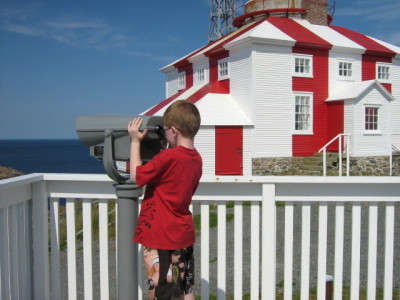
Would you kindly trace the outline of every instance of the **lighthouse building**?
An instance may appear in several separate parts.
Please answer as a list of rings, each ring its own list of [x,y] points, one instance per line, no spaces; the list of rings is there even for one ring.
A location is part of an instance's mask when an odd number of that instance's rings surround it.
[[[204,159],[204,175],[251,175],[253,171],[253,161],[257,158],[311,156],[340,134],[348,134],[350,138],[346,146],[352,157],[381,156],[390,156],[393,147],[400,148],[400,48],[343,27],[329,25],[329,17],[326,12],[326,1],[253,1],[246,3],[244,14],[235,20],[235,25],[239,29],[213,42],[162,68],[166,78],[166,99],[145,112],[146,115],[161,115],[174,100],[185,99],[194,103],[201,112],[202,124],[196,139],[196,147]],[[339,151],[339,145],[337,139],[329,146],[328,151]],[[317,2],[321,5],[309,5]]]

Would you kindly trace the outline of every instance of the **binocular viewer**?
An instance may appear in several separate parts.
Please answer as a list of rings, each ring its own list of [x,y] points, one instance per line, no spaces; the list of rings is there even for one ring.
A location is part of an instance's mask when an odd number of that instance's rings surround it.
[[[131,140],[128,131],[129,122],[134,118],[139,117],[143,119],[140,130],[149,130],[141,143],[141,157],[143,162],[148,161],[166,145],[165,132],[163,128],[163,117],[153,116],[129,115],[83,115],[76,118],[76,131],[78,136],[83,143],[90,148],[90,155],[103,162],[105,170],[109,177],[116,182],[115,187],[118,205],[117,214],[118,239],[117,243],[118,258],[118,294],[123,296],[128,299],[136,299],[138,294],[137,288],[139,280],[135,271],[138,267],[138,250],[137,245],[130,240],[134,234],[137,221],[138,211],[138,200],[142,193],[142,188],[140,188],[134,183],[130,181],[130,175],[125,172],[120,172],[116,167],[116,161],[126,161],[130,160],[130,148]]]
[[[110,178],[121,184],[130,179],[129,175],[120,173],[116,168],[114,162],[117,161],[128,161],[130,158],[130,137],[128,131],[128,125],[131,120],[137,117],[143,118],[143,121],[140,130],[149,130],[141,144],[141,157],[143,162],[148,161],[164,147],[166,143],[162,117],[158,116],[124,115],[84,115],[77,117],[76,124],[76,131],[78,136],[83,143],[90,148],[90,155],[102,161],[105,169]]]

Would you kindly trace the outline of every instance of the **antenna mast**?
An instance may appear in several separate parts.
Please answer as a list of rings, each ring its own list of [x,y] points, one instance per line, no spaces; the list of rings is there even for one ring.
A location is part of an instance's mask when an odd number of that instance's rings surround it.
[[[228,34],[234,31],[235,29],[233,25],[233,20],[235,17],[235,11],[234,4],[235,0],[211,0],[210,24],[209,31],[209,42],[215,41],[223,36]]]

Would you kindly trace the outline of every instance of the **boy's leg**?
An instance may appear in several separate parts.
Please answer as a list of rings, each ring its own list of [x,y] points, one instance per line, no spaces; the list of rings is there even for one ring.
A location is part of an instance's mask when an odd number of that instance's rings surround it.
[[[174,293],[174,286],[172,281],[167,279],[172,275],[169,275],[171,263],[172,263],[171,250],[162,250],[158,249],[159,259],[159,274],[160,274],[158,286],[155,287],[155,296],[157,300],[169,300],[173,297]]]

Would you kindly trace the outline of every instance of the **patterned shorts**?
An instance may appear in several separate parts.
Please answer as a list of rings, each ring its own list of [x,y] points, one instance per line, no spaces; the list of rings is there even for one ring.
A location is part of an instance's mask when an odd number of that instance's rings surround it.
[[[149,299],[166,300],[179,299],[183,295],[193,293],[194,281],[194,265],[193,246],[184,249],[174,250],[160,250],[144,247],[144,257],[149,285]]]

